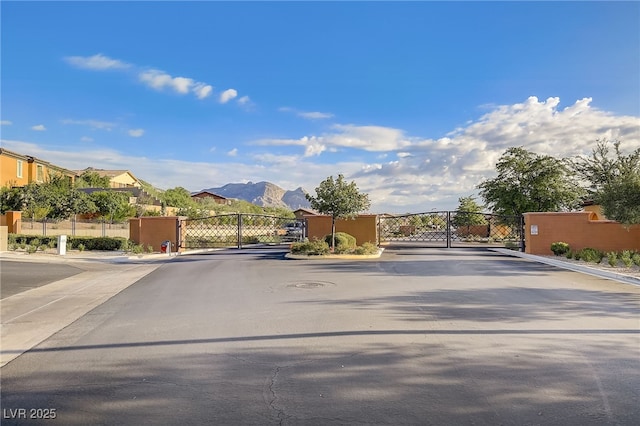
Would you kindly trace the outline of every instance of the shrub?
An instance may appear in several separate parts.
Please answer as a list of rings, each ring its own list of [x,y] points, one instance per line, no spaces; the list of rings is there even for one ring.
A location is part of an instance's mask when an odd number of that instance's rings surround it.
[[[81,243],[77,245],[77,249],[81,252],[82,252],[86,249],[85,248],[84,244]]]
[[[325,241],[316,239],[312,241],[297,242],[292,244],[291,249],[292,254],[317,255],[323,255],[328,254],[330,251],[329,245]]]
[[[569,249],[565,255],[567,259],[571,259],[574,257],[574,253],[573,250]]]
[[[345,253],[354,250],[356,247],[356,239],[349,234],[342,232],[335,232],[335,253]],[[329,234],[324,237],[324,240],[330,248],[332,240],[332,236],[333,235]]]
[[[601,251],[596,249],[587,247],[580,250],[580,258],[586,262],[593,263],[600,263],[604,255]]]
[[[562,242],[555,242],[551,244],[551,250],[556,256],[560,256],[570,251],[570,247],[568,243]]]
[[[624,263],[625,267],[629,268],[633,266],[632,253],[630,250],[625,250],[622,252],[621,259],[623,263]]]
[[[28,254],[31,254],[36,252],[38,247],[30,245],[26,245],[25,247]]]
[[[632,257],[633,262],[638,266],[640,266],[640,253],[634,253]]]
[[[353,252],[354,254],[359,255],[370,255],[377,254],[378,252],[378,247],[375,245],[369,242],[365,242],[360,246],[356,247]]]
[[[616,252],[610,252],[607,254],[609,266],[616,267],[618,262],[618,256]]]

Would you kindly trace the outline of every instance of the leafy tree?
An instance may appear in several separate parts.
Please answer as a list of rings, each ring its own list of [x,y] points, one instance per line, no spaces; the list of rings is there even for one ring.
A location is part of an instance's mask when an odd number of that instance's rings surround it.
[[[110,178],[107,176],[101,176],[97,172],[89,170],[81,174],[76,180],[75,186],[78,188],[110,188]]]
[[[497,214],[517,216],[527,212],[561,211],[575,208],[579,205],[581,197],[584,192],[575,180],[567,161],[557,159],[551,156],[535,154],[521,147],[513,147],[506,150],[499,159],[496,167],[498,174],[495,178],[485,181],[478,185],[482,197],[487,205]]]
[[[614,152],[612,156],[609,149],[610,142],[606,140],[597,140],[597,144],[590,157],[581,157],[574,161],[574,167],[577,173],[589,183],[588,194],[594,201],[602,206],[604,215],[608,218],[628,225],[635,224],[640,224],[640,147],[625,156],[620,149],[620,141],[613,141]]]
[[[370,202],[367,194],[359,192],[355,182],[346,183],[342,174],[339,174],[336,180],[331,176],[322,181],[319,186],[315,189],[316,195],[315,197],[308,194],[305,195],[312,208],[321,213],[331,215],[332,219],[332,243],[331,248],[334,252],[335,244],[335,224],[337,219],[342,219],[353,218],[360,212],[370,208]]]
[[[1,187],[0,190],[0,214],[4,214],[8,211],[21,211],[23,206],[23,193],[22,188]]]
[[[51,210],[52,201],[51,193],[47,189],[45,184],[40,184],[32,182],[23,187],[23,209],[25,216],[35,220],[45,219]]]
[[[91,198],[97,209],[97,213],[102,217],[107,218],[112,221],[119,221],[135,215],[135,206],[130,205],[129,202],[130,193],[117,191],[96,191],[91,194]]]
[[[175,187],[175,188],[166,190],[162,195],[161,199],[169,206],[183,208],[196,208],[196,203],[191,197],[191,193],[183,187]]]
[[[483,225],[487,223],[486,219],[482,213],[483,207],[476,202],[474,197],[471,196],[467,197],[462,197],[458,199],[459,203],[456,214],[452,221],[452,224],[457,227],[466,226]]]

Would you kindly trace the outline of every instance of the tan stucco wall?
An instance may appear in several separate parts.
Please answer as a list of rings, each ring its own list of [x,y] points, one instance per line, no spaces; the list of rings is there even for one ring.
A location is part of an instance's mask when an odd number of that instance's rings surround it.
[[[344,220],[340,219],[336,222],[336,232],[345,232],[355,237],[357,245],[361,245],[365,242],[369,242],[373,244],[377,244],[378,237],[377,232],[377,215],[360,215],[352,220],[348,219]],[[331,233],[332,229],[332,221],[330,216],[320,215],[305,215],[304,217],[307,221],[308,226],[307,233],[309,240],[318,239],[322,239],[326,235]]]
[[[27,159],[20,159],[22,162],[22,177],[17,177],[17,163],[19,159],[5,154],[0,155],[0,171],[1,173],[0,186],[23,186],[29,183],[29,173],[28,169],[29,165]]]
[[[160,252],[162,242],[168,240],[172,242],[172,250],[174,253],[177,249],[178,237],[178,225],[181,217],[175,216],[169,217],[143,217],[130,219],[129,239],[138,244],[142,244],[145,248],[150,245],[152,246],[154,251]]]
[[[139,183],[131,174],[127,173],[122,173],[122,174],[115,176],[110,179],[110,185],[112,188],[135,187],[140,187]]]
[[[19,234],[21,233],[21,217],[22,211],[9,211],[0,216],[0,226],[7,226],[8,233]]]
[[[617,222],[605,220],[595,220],[597,216],[595,212],[574,212],[570,213],[525,213],[525,252],[531,254],[552,255],[550,247],[553,242],[567,242],[573,251],[589,247],[605,251],[640,250],[640,225],[636,225],[626,228]],[[532,226],[537,226],[538,235],[532,235]]]
[[[0,226],[0,252],[4,252],[8,251],[8,227],[6,226]]]

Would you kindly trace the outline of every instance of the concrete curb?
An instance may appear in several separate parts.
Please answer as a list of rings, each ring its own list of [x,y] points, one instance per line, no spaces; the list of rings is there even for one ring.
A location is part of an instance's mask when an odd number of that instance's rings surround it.
[[[507,249],[493,248],[490,250],[507,255],[526,259],[577,272],[617,281],[633,285],[640,286],[640,279],[635,277],[614,272],[606,271],[584,265],[579,265],[572,263],[529,254]]]
[[[289,253],[285,254],[285,258],[296,260],[331,260],[335,259],[346,260],[358,260],[375,259],[380,258],[384,250],[384,248],[379,249],[377,254],[369,255],[338,254],[328,255],[309,256],[303,255],[297,255]]]

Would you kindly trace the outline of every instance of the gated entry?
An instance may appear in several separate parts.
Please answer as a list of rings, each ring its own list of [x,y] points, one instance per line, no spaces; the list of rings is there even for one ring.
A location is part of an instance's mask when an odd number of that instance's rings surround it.
[[[523,249],[524,242],[523,223],[522,217],[516,216],[504,216],[487,213],[481,213],[458,211],[434,211],[425,213],[398,215],[384,215],[379,217],[378,222],[379,244],[391,243],[395,244],[428,247],[453,247],[486,246],[517,248]]]
[[[262,244],[276,244],[289,243],[302,240],[306,234],[306,229],[304,220],[267,215],[255,214],[227,214],[195,219],[187,219],[180,221],[180,248],[185,249],[227,247],[236,247],[241,248],[245,245]]]

